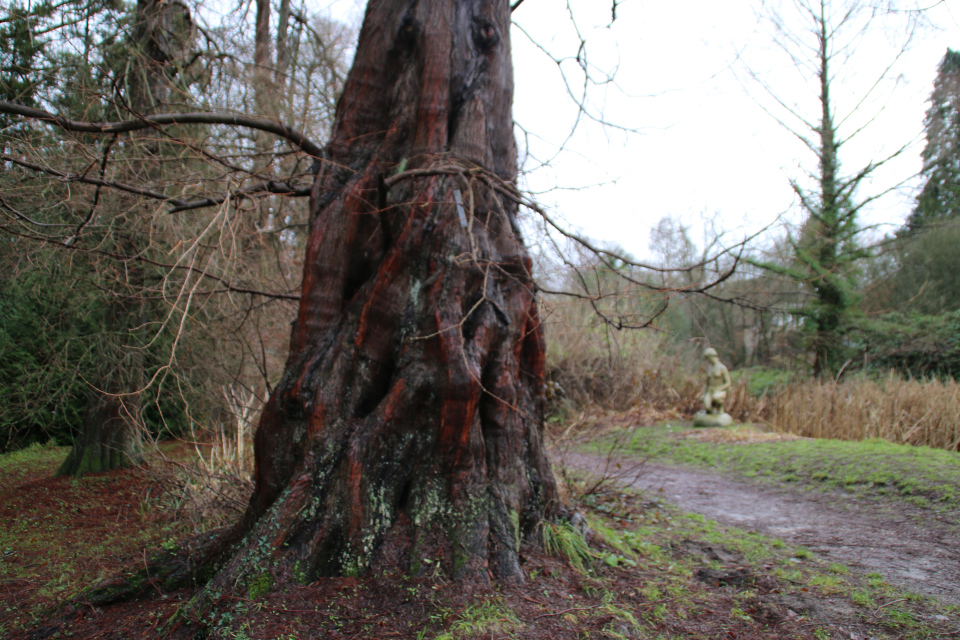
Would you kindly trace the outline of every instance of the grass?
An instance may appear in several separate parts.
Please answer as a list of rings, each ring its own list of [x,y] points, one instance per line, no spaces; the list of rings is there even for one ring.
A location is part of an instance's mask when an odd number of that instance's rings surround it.
[[[775,593],[787,604],[794,598],[820,597],[849,609],[850,623],[876,625],[869,635],[878,638],[935,638],[935,629],[922,621],[931,619],[931,612],[956,614],[956,608],[892,586],[878,573],[859,575],[842,564],[822,561],[808,549],[785,544],[782,540],[720,524],[698,514],[684,513],[661,503],[654,503],[642,512],[633,514],[625,525],[595,507],[589,519],[591,528],[600,534],[601,546],[618,553],[628,553],[636,561],[636,573],[646,575],[647,581],[642,593],[646,601],[657,604],[641,608],[637,617],[644,631],[649,632],[666,620],[695,616],[704,609],[718,610],[717,596],[725,594],[729,597],[727,616],[734,622],[748,625],[757,630],[764,628],[761,619],[769,598],[760,592]],[[697,577],[703,568],[717,570],[746,569],[747,582],[716,587],[711,598],[695,587]],[[703,557],[696,550],[722,550],[725,560]],[[818,618],[798,618],[804,626],[817,626]],[[609,495],[599,501],[620,504],[622,500]],[[818,637],[833,637],[825,626]],[[656,637],[642,634],[638,637]]]
[[[569,563],[572,568],[580,573],[585,573],[593,560],[593,554],[583,534],[568,523],[555,524],[545,521],[542,530],[544,549],[547,554],[563,558]]]
[[[691,432],[687,426],[672,423],[637,430],[625,449],[633,455],[668,460],[676,463],[734,471],[744,476],[783,482],[842,489],[868,495],[894,497],[912,502],[918,506],[939,509],[955,509],[960,507],[960,454],[940,449],[895,444],[879,440],[856,442],[822,439],[805,439],[763,442],[711,442],[697,437],[705,431]],[[732,434],[754,429],[750,427],[736,426],[724,430]]]
[[[471,638],[505,637],[512,638],[516,637],[515,632],[519,630],[522,626],[521,622],[513,612],[505,606],[501,599],[495,598],[482,600],[467,607],[449,627],[446,631],[436,636],[434,640],[455,640]]]
[[[52,442],[45,445],[35,443],[23,449],[0,455],[0,487],[11,486],[20,482],[27,477],[42,472],[47,472],[51,466],[55,466],[61,463],[69,449],[68,447],[59,447]]]
[[[866,627],[873,638],[921,640],[956,628],[931,616],[957,611],[891,587],[880,574],[859,575],[840,564],[824,562],[807,549],[756,533],[726,527],[698,514],[686,514],[615,486],[588,495],[574,508],[584,512],[592,533],[589,545],[578,528],[563,524],[547,525],[542,532],[554,558],[524,545],[524,584],[471,590],[462,598],[450,582],[403,576],[388,585],[373,578],[345,578],[273,590],[267,573],[260,576],[247,594],[254,602],[240,601],[224,626],[223,637],[310,637],[334,630],[341,637],[414,637],[430,640],[485,638],[674,638],[690,640],[724,637],[802,638],[825,637],[836,617],[812,615],[790,618],[783,615],[792,598],[818,598],[821,602],[844,603],[850,623]],[[133,471],[92,476],[77,481],[49,479],[66,450],[36,448],[13,457],[0,457],[0,489],[33,493],[15,507],[27,516],[7,531],[1,543],[16,548],[18,563],[0,564],[6,585],[35,584],[29,591],[7,593],[8,613],[0,613],[0,636],[12,635],[38,622],[39,606],[56,600],[115,566],[119,558],[136,558],[143,546],[175,545],[174,532],[161,520],[138,521]],[[69,537],[63,521],[77,510],[96,509],[98,499],[103,510],[82,521],[97,533]],[[732,572],[743,580],[734,584],[709,577]],[[406,631],[381,634],[379,624],[399,619],[390,629]],[[13,619],[10,610],[18,605],[32,614]],[[112,534],[119,524],[126,524],[127,540]],[[37,502],[38,488],[58,494]],[[163,605],[171,614],[177,604]]]

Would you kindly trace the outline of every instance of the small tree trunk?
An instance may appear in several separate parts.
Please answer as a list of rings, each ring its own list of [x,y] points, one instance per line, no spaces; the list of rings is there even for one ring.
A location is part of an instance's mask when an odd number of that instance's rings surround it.
[[[139,462],[141,443],[134,418],[138,412],[138,404],[134,397],[125,402],[115,395],[106,395],[89,388],[87,404],[81,429],[68,456],[59,469],[57,475],[64,476],[77,476],[131,466]]]
[[[128,297],[107,301],[108,312],[104,317],[104,332],[107,346],[99,355],[103,362],[94,385],[88,388],[87,401],[79,431],[74,440],[72,449],[57,472],[59,476],[81,476],[87,473],[106,471],[134,465],[140,461],[142,438],[140,427],[140,396],[129,393],[142,385],[143,357],[131,340],[131,327],[142,324],[142,310],[138,300]],[[142,274],[138,268],[130,268],[127,273],[135,280],[142,280]]]

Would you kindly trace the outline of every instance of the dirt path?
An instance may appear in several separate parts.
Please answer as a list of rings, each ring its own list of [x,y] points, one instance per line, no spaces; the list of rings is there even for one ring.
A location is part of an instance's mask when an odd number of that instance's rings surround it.
[[[840,492],[822,494],[735,480],[723,475],[676,466],[648,462],[626,475],[622,480],[686,511],[698,513],[726,524],[780,538],[789,543],[806,546],[828,561],[839,562],[864,573],[879,572],[888,581],[913,591],[935,596],[946,602],[960,605],[960,540],[958,524],[916,508],[906,507],[893,511]],[[605,464],[604,459],[584,454],[568,454],[564,462],[568,466],[602,474]]]

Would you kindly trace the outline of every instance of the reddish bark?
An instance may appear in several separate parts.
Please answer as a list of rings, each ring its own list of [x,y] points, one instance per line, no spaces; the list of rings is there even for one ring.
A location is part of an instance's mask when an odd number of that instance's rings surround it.
[[[520,575],[517,551],[521,536],[530,536],[554,499],[555,489],[542,441],[544,345],[530,273],[530,261],[517,230],[514,199],[493,187],[516,178],[516,151],[512,128],[512,72],[509,41],[509,4],[501,0],[372,0],[368,6],[354,64],[339,104],[333,136],[315,183],[301,302],[285,374],[266,406],[256,436],[256,489],[243,524],[249,542],[222,571],[223,581],[233,583],[251,565],[296,578],[364,571],[384,548],[408,550],[414,569],[422,554],[439,555],[453,575],[475,572],[509,579]]]
[[[504,0],[370,0],[353,66],[340,101],[333,135],[314,186],[301,301],[284,376],[266,405],[255,437],[256,487],[243,522],[218,545],[208,542],[191,553],[194,577],[213,563],[219,570],[190,609],[205,618],[216,596],[279,582],[310,581],[318,576],[358,574],[381,561],[416,572],[425,558],[453,576],[520,580],[519,544],[537,535],[542,519],[560,509],[542,438],[544,340],[530,274],[531,263],[514,220],[518,209],[507,185],[516,178],[516,149],[512,131],[512,75],[509,40],[509,4]],[[131,597],[143,584],[128,582],[122,589],[104,588],[97,601]],[[167,567],[155,575],[181,576],[170,583],[188,579]]]

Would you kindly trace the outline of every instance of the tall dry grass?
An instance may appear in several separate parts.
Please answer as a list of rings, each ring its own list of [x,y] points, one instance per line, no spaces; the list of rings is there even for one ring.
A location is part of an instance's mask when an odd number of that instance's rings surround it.
[[[954,380],[908,380],[892,374],[880,380],[856,379],[840,383],[809,381],[788,385],[766,401],[756,414],[778,431],[807,437],[852,440],[878,438],[897,443],[956,450],[960,447],[960,383]]]
[[[552,413],[560,418],[550,429],[560,441],[608,422],[607,411],[630,412],[632,425],[682,417],[689,418],[700,409],[704,376],[699,345],[680,345],[671,337],[652,330],[619,332],[601,323],[592,308],[581,302],[545,300],[543,307],[548,343],[548,396]],[[738,422],[765,422],[775,431],[807,437],[858,440],[877,438],[897,443],[960,450],[960,383],[952,380],[913,380],[891,375],[880,379],[857,378],[838,383],[811,380],[784,385],[772,393],[757,397],[749,392],[747,378],[743,377],[729,390],[724,409]]]
[[[553,400],[554,410],[563,404],[578,411],[591,406],[618,411],[626,410],[640,401],[653,405],[674,407],[688,391],[687,361],[689,357],[670,337],[652,330],[642,331],[619,331],[602,323],[596,313],[582,301],[566,301],[544,300],[542,312],[548,348],[547,359],[548,395]]]
[[[148,454],[149,462],[146,472],[156,486],[155,501],[159,508],[171,514],[174,520],[192,527],[195,532],[233,524],[244,512],[253,489],[252,473],[254,464],[251,443],[253,430],[262,405],[262,399],[250,390],[229,386],[221,390],[224,402],[221,420],[204,425],[197,432],[191,422],[191,437],[166,454],[158,445]]]

